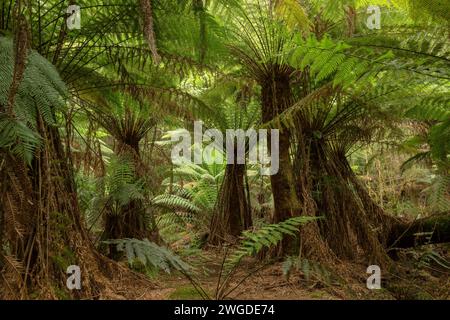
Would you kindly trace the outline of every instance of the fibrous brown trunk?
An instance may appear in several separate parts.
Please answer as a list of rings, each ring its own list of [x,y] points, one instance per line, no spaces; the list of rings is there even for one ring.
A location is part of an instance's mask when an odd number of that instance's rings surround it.
[[[279,170],[277,174],[270,176],[271,183],[274,202],[274,214],[272,218],[272,223],[278,223],[294,216],[298,216],[300,213],[298,199],[295,190],[295,182],[293,176],[293,172],[289,150],[290,146],[289,135],[287,130],[280,133],[279,142]]]
[[[32,166],[26,166],[22,161],[7,154],[3,156],[5,163],[0,172],[3,190],[0,199],[0,210],[5,218],[2,222],[5,233],[3,240],[10,247],[1,253],[2,264],[0,282],[0,296],[4,298],[28,298],[32,296],[39,298],[101,298],[105,292],[113,293],[115,289],[111,281],[117,274],[128,273],[125,269],[97,253],[84,228],[81,220],[70,160],[70,155],[65,152],[57,128],[45,125],[41,119],[38,123],[38,129],[43,141],[41,148],[35,157]],[[80,266],[82,289],[69,291],[66,286],[67,275],[66,268],[71,265]]]
[[[105,218],[105,232],[106,236],[105,239],[119,239],[132,238],[139,239],[150,238],[149,235],[148,229],[145,222],[145,213],[142,201],[136,200],[131,200],[128,204],[121,207],[120,212],[108,213]]]
[[[361,255],[370,263],[382,265],[389,263],[384,246],[385,242],[382,235],[385,230],[382,217],[383,211],[367,194],[351,169],[343,152],[330,146],[326,141],[303,132],[298,147],[296,158],[296,177],[299,195],[304,205],[303,214],[323,217],[319,221],[308,224],[301,230],[302,252],[305,256],[320,260],[337,261],[336,259],[355,259]]]
[[[245,164],[226,164],[224,179],[219,193],[219,197],[211,223],[209,242],[212,244],[219,244],[225,241],[232,241],[244,231],[252,226],[252,219],[247,196],[245,192],[244,179],[246,169]]]
[[[300,207],[295,188],[293,169],[290,154],[290,132],[285,128],[281,128],[279,135],[279,169],[277,173],[270,176],[272,190],[274,202],[274,212],[272,220],[275,224],[286,219],[300,214]],[[286,109],[290,107],[292,96],[290,85],[290,78],[289,74],[281,74],[268,77],[262,85],[262,122],[266,123],[272,120]]]
[[[154,61],[157,65],[161,60],[161,58],[158,52],[156,42],[156,38],[154,28],[154,21],[152,5],[152,0],[140,0],[139,2],[143,17],[143,32],[146,39],[148,43]]]
[[[300,203],[296,191],[292,162],[290,153],[291,141],[291,135],[287,128],[281,127],[279,134],[279,169],[277,173],[270,176],[271,186],[274,204],[274,211],[271,219],[273,223],[278,223],[292,217],[300,215],[301,211]],[[266,123],[271,121],[292,105],[292,94],[290,84],[291,78],[290,71],[279,66],[273,66],[273,73],[269,75],[261,84],[262,88],[262,122]],[[287,237],[273,252],[273,254],[282,255],[295,249],[295,244],[292,237]]]

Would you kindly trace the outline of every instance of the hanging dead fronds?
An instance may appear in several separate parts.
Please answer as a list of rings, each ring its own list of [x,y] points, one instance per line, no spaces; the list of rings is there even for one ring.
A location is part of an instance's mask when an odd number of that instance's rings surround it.
[[[28,27],[25,17],[20,13],[18,13],[17,23],[14,40],[14,66],[13,79],[10,86],[8,98],[8,106],[7,108],[8,114],[13,114],[14,103],[17,92],[25,71],[26,65],[27,55],[30,48],[30,43]]]
[[[161,58],[158,52],[156,41],[156,38],[154,30],[154,20],[151,0],[140,0],[140,6],[142,11],[144,28],[144,35],[147,41],[152,54],[153,59],[155,64],[159,64]]]

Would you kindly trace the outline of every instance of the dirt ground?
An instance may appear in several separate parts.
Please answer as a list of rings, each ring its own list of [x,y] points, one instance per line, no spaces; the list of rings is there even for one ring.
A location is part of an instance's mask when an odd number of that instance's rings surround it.
[[[425,269],[412,269],[405,263],[400,261],[397,273],[382,274],[382,288],[378,290],[367,289],[366,282],[368,275],[363,265],[351,265],[353,278],[341,277],[335,273],[328,277],[318,272],[307,275],[301,270],[293,270],[288,278],[283,274],[283,263],[279,262],[270,265],[255,272],[248,272],[250,270],[261,267],[256,259],[247,259],[232,278],[227,286],[223,288],[221,299],[263,300],[268,299],[293,300],[322,300],[411,299],[450,299],[450,271],[433,265]],[[127,288],[128,292],[134,291],[132,299],[143,300],[165,300],[169,299],[186,300],[202,299],[202,297],[187,278],[180,274],[159,274],[149,279],[149,287]],[[213,263],[209,265],[205,264],[197,270],[197,286],[202,288],[211,300],[216,298],[217,286],[220,263]],[[208,253],[208,260],[213,262],[215,253]],[[216,257],[215,261],[220,261],[220,257]]]

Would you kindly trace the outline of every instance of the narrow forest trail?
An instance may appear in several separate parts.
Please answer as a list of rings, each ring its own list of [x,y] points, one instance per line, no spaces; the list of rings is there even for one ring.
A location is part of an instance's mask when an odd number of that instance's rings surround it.
[[[341,299],[344,297],[334,296],[327,292],[322,288],[299,283],[299,278],[297,277],[286,280],[282,274],[281,265],[275,265],[263,271],[257,272],[243,283],[227,297],[227,299],[236,300],[264,300],[268,299],[291,300],[327,300]],[[180,276],[172,276],[164,280],[164,299],[198,299],[199,295],[188,280]],[[205,277],[201,279],[202,285],[208,293],[214,293],[217,277]],[[232,282],[230,288],[236,286],[245,275],[243,272],[239,272],[236,280]]]
[[[282,262],[273,263],[251,274],[244,282],[241,281],[249,274],[249,270],[264,266],[255,259],[247,259],[233,277],[226,291],[237,288],[224,298],[230,300],[349,300],[384,299],[388,300],[405,298],[410,299],[429,299],[438,298],[449,299],[450,276],[449,272],[438,268],[424,269],[416,273],[408,271],[407,266],[411,261],[407,260],[400,260],[398,266],[402,273],[394,274],[383,274],[382,290],[369,290],[366,286],[366,279],[369,275],[365,273],[364,265],[348,264],[348,268],[352,270],[354,276],[352,278],[344,277],[334,274],[328,279],[322,274],[312,272],[308,279],[303,271],[293,270],[288,279],[283,272],[284,267]],[[149,278],[149,287],[144,287],[131,283],[126,288],[128,299],[143,300],[199,300],[203,298],[186,277],[178,273],[166,274],[160,273],[155,277]],[[197,270],[196,279],[206,293],[213,299],[217,286],[218,263],[203,264],[201,270]],[[220,261],[220,256],[215,253],[208,252],[210,262],[212,257],[216,257],[215,261]],[[209,274],[204,271],[209,270]]]

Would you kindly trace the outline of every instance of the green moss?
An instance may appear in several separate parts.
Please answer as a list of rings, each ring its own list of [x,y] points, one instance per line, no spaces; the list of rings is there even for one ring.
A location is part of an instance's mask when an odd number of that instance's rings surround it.
[[[432,296],[428,293],[423,291],[420,291],[416,293],[415,298],[415,299],[420,300],[434,300],[434,297]]]
[[[312,292],[310,296],[312,297],[310,298],[317,299],[322,299],[326,297],[327,297],[327,293],[326,293],[322,291],[316,291]]]
[[[159,274],[159,270],[156,268],[150,265],[146,265],[139,260],[136,257],[130,265],[131,269],[132,269],[137,272],[144,274],[148,277],[152,279],[156,278]]]
[[[174,300],[195,300],[202,299],[202,296],[198,293],[194,287],[190,286],[181,286],[183,287],[179,287],[173,292],[169,295],[169,299]]]
[[[58,253],[60,254],[51,256],[52,261],[62,270],[65,272],[68,266],[72,265],[76,265],[76,257],[74,253],[70,248],[66,247],[65,247]]]
[[[58,300],[72,300],[72,298],[68,292],[64,289],[59,287],[53,287],[54,293],[56,296]]]

